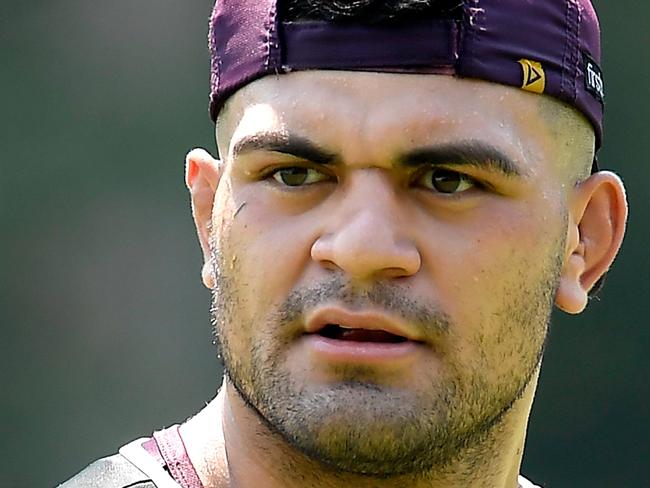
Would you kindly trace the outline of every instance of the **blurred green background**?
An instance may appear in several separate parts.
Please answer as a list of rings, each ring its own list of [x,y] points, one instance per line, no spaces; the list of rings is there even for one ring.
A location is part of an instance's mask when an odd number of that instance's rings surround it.
[[[207,115],[208,65],[206,37],[210,0],[69,0],[0,1],[0,488],[52,487],[98,457],[113,452],[120,444],[190,416],[214,395],[221,379],[209,329],[209,295],[200,284],[201,255],[195,237],[183,180],[184,154],[195,145],[213,149],[213,126]],[[650,176],[646,127],[649,119],[648,62],[650,2],[596,1],[604,29],[604,65],[607,87],[606,143],[600,160],[624,176],[632,208],[629,229],[622,253],[610,276],[602,300],[594,302],[576,319],[556,314],[530,429],[523,472],[546,487],[650,487],[648,353],[650,300],[648,242],[650,202],[644,197]]]

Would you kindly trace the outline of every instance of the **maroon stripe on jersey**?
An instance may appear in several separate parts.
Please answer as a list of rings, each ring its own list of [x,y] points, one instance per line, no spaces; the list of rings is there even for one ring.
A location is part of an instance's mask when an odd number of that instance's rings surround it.
[[[204,488],[196,471],[188,455],[179,431],[179,425],[175,425],[171,427],[158,432],[154,432],[153,437],[165,464],[171,475],[183,488]]]

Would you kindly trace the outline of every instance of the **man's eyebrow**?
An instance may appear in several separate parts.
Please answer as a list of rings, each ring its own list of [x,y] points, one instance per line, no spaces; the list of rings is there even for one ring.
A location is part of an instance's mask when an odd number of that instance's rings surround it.
[[[469,166],[479,169],[483,169],[500,173],[507,177],[522,177],[527,173],[516,164],[513,160],[497,147],[482,141],[470,140],[414,149],[401,155],[397,160],[400,165],[409,166],[437,165],[454,166]]]
[[[316,144],[305,138],[298,136],[275,132],[264,132],[244,137],[235,143],[232,150],[232,157],[235,158],[248,152],[259,151],[277,152],[286,154],[318,164],[327,165],[331,165],[336,163],[337,159],[336,155],[323,149]]]
[[[502,151],[496,147],[483,141],[469,140],[413,149],[401,154],[397,159],[398,165],[407,166],[442,165],[449,166],[470,166],[475,168],[499,172],[508,177],[521,177],[526,174],[515,162]],[[337,164],[341,159],[337,154],[327,151],[308,139],[295,135],[291,135],[281,132],[263,132],[244,137],[235,143],[231,154],[235,158],[249,152],[258,151],[278,152],[318,164],[327,165]]]

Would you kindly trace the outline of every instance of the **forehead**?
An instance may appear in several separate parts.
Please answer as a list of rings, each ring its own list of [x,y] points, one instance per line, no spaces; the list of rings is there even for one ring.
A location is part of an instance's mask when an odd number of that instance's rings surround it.
[[[544,97],[514,88],[477,80],[458,79],[450,76],[334,71],[305,71],[262,78],[242,88],[230,98],[219,117],[217,128],[220,149],[224,156],[237,140],[255,133],[282,132],[310,138],[334,151],[344,153],[352,160],[359,158],[368,161],[384,157],[387,151],[403,150],[417,144],[441,144],[462,140],[483,140],[510,152],[513,158],[537,158],[552,149],[552,132],[542,106]]]

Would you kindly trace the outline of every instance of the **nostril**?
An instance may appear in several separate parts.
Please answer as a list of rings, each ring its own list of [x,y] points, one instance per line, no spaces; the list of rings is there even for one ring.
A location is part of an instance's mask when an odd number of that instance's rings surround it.
[[[330,260],[320,260],[320,263],[322,267],[330,271],[334,271],[336,270],[340,268],[332,261]]]

